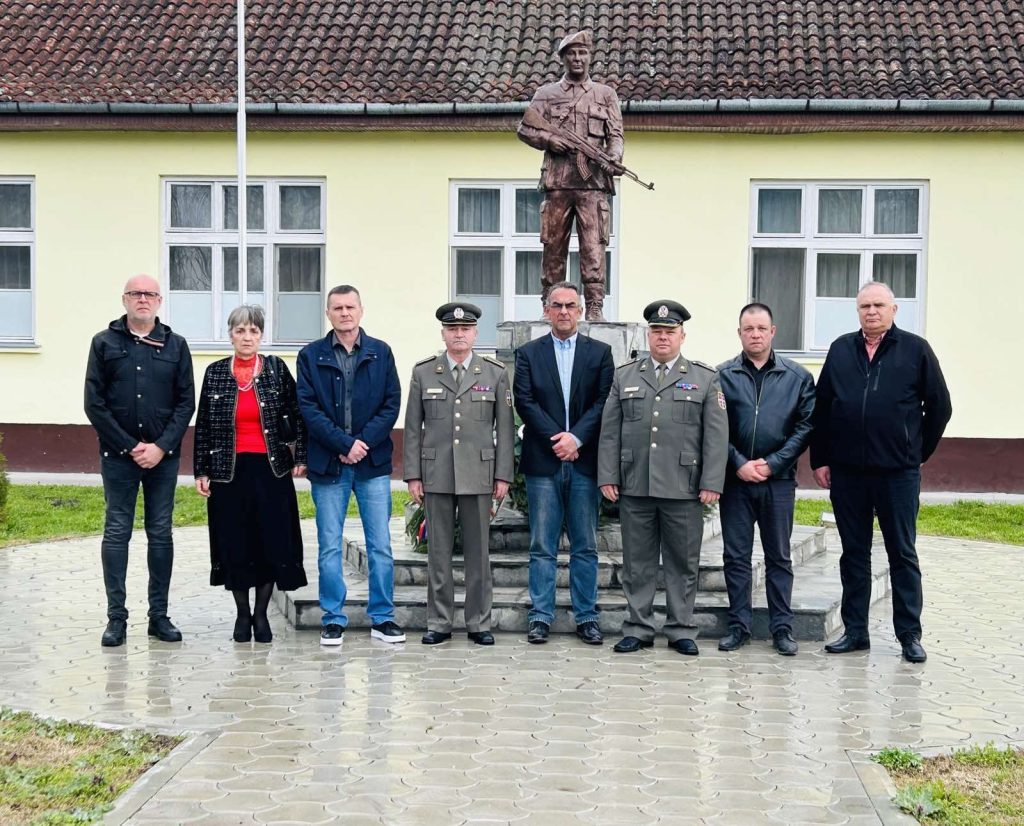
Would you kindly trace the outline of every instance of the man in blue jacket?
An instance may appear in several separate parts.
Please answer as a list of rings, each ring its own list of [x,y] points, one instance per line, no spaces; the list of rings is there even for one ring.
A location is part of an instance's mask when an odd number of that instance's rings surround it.
[[[571,282],[554,283],[545,300],[545,314],[551,324],[551,333],[522,346],[516,353],[514,389],[516,409],[524,424],[520,468],[526,479],[531,534],[529,588],[532,605],[529,617],[528,642],[535,644],[546,643],[554,615],[558,548],[564,524],[570,541],[570,588],[577,635],[587,644],[598,645],[604,641],[598,621],[596,533],[600,495],[597,486],[597,450],[603,409],[613,380],[614,368],[610,346],[578,332],[578,323],[583,313],[583,300],[578,287]]]
[[[895,327],[897,307],[892,290],[884,283],[870,282],[861,287],[856,299],[861,330],[838,337],[831,345],[818,382],[810,457],[817,485],[829,489],[842,546],[840,573],[843,589],[841,612],[845,634],[825,647],[826,652],[840,654],[869,648],[868,622],[871,588],[871,555],[874,515],[878,517],[890,568],[894,628],[906,661],[923,662],[927,655],[921,643],[922,581],[915,543],[920,487],[920,467],[934,453],[952,413],[950,397],[936,356],[925,339]]]
[[[297,360],[299,406],[308,429],[308,471],[315,505],[318,538],[319,600],[323,614],[321,645],[340,645],[349,619],[343,610],[346,594],[342,565],[343,528],[351,493],[355,493],[367,548],[369,599],[367,609],[373,638],[392,643],[405,642],[404,631],[394,622],[394,567],[390,539],[392,448],[391,432],[397,420],[401,402],[400,384],[392,351],[385,342],[368,336],[360,326],[363,310],[359,291],[351,285],[333,287],[328,296],[326,313],[333,329],[327,336],[304,347]]]
[[[724,554],[724,571],[729,600],[729,633],[719,641],[719,650],[732,651],[749,642],[752,619],[752,553],[755,521],[759,529],[765,559],[769,628],[775,649],[783,655],[794,656],[799,648],[792,635],[793,614],[790,606],[793,583],[790,544],[794,515],[797,460],[808,444],[814,400],[814,381],[808,370],[774,352],[772,345],[776,330],[769,306],[751,302],[740,311],[738,332],[743,352],[717,368],[729,418],[729,470],[720,503]]]

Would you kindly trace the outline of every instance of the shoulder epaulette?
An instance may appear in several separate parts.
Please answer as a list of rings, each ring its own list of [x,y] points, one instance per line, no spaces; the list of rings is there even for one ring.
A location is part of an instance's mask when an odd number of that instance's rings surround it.
[[[502,368],[505,368],[505,364],[495,357],[488,355],[481,355],[482,359],[495,365]]]
[[[636,363],[641,359],[635,358],[620,365],[615,369],[621,369],[632,365]]]
[[[717,372],[716,368],[705,363],[700,361],[691,359],[689,363],[699,366],[708,370],[713,373]]]
[[[417,366],[431,362],[437,359],[439,355],[435,354],[423,359],[417,362],[416,362],[415,366]]]

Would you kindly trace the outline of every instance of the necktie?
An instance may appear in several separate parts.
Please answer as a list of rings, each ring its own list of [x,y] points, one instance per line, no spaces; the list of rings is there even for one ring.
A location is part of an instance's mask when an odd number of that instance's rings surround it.
[[[465,371],[465,366],[460,363],[455,365],[454,373],[457,388],[460,388]]]
[[[667,371],[667,366],[659,363],[655,370],[657,382],[660,385],[664,379]]]

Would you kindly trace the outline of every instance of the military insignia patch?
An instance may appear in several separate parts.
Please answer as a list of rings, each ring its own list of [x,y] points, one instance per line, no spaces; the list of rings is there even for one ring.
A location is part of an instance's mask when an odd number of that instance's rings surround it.
[[[453,312],[454,318],[459,319],[463,319],[465,316],[465,310],[461,307],[456,307]]]
[[[472,391],[483,392],[488,392],[493,391],[494,388],[490,386],[479,384],[474,384],[471,388]]]
[[[717,394],[718,405],[719,405],[721,409],[726,410],[726,400],[724,395],[720,390]]]
[[[666,305],[660,305],[657,311],[658,318],[666,318],[668,315],[668,309]]]
[[[506,390],[506,396],[505,398],[507,407],[512,407],[512,395],[510,390]]]
[[[675,384],[675,387],[680,389],[694,391],[699,389],[699,385],[680,381]]]

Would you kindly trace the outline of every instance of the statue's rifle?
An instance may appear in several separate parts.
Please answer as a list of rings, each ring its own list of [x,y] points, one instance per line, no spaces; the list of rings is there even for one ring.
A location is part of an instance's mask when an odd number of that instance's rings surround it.
[[[630,170],[585,139],[570,131],[553,124],[543,117],[535,108],[529,106],[523,117],[523,124],[558,137],[571,146],[576,153],[576,165],[584,180],[588,180],[593,174],[588,159],[622,169],[622,174],[649,190],[654,190],[654,184],[645,182]]]

